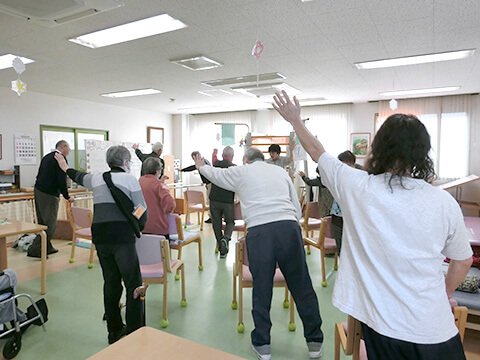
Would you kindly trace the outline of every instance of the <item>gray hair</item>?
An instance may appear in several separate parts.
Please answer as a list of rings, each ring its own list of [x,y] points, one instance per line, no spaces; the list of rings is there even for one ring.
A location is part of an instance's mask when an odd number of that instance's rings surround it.
[[[148,158],[144,160],[142,167],[143,172],[146,176],[147,174],[156,175],[156,171],[161,171],[162,167],[162,166],[161,162],[159,158],[149,157]]]
[[[130,152],[126,147],[122,146],[112,146],[107,150],[106,155],[106,159],[107,163],[110,168],[116,167],[120,167],[124,166],[125,159],[126,160],[131,161],[131,156]]]
[[[230,159],[233,159],[234,153],[234,149],[230,146],[228,146],[223,149],[222,156],[224,158],[226,157]]]
[[[57,142],[55,146],[56,149],[60,149],[61,147],[65,146],[65,145],[69,147],[69,146],[68,142],[64,140],[61,140]]]
[[[153,152],[157,153],[162,150],[163,150],[163,144],[161,142],[157,142],[153,144],[152,149]]]
[[[263,154],[258,148],[252,147],[248,149],[247,149],[244,154],[244,157],[250,162],[254,160],[259,159],[263,161],[265,159]]]

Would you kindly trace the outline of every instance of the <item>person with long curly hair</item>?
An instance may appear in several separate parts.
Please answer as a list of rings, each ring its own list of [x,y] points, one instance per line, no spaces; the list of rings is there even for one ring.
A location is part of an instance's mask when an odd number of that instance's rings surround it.
[[[431,185],[435,175],[432,161],[429,157],[430,137],[424,125],[413,115],[396,114],[389,117],[376,134],[363,172],[348,166],[326,152],[322,144],[306,128],[300,118],[301,107],[296,97],[291,101],[286,92],[274,96],[274,107],[293,127],[304,148],[318,165],[322,180],[342,208],[344,223],[341,260],[332,298],[333,305],[361,322],[369,360],[382,359],[466,359],[449,301],[454,291],[464,278],[472,262],[472,252],[460,207],[450,194]],[[446,278],[442,271],[442,263],[446,256],[452,259]]]

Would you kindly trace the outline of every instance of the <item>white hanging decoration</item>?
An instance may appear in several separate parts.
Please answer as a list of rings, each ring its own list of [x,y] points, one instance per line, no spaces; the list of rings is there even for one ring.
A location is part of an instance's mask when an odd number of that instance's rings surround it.
[[[27,85],[19,79],[18,79],[11,82],[12,86],[11,89],[18,94],[19,97],[22,93],[27,91],[26,89]]]
[[[11,90],[15,92],[20,96],[22,93],[28,91],[26,90],[27,86],[26,83],[22,82],[20,78],[20,74],[22,74],[25,70],[26,69],[25,65],[19,57],[17,57],[12,61],[12,65],[14,69],[17,73],[18,75],[18,79],[11,82]]]
[[[395,110],[396,110],[398,106],[396,105],[398,105],[396,100],[395,99],[391,99],[389,103],[390,109],[394,111]]]
[[[220,141],[221,137],[220,133],[217,133],[216,136],[216,140],[219,141]]]

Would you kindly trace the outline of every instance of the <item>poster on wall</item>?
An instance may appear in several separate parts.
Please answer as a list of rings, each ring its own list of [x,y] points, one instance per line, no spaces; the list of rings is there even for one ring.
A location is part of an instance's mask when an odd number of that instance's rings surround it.
[[[15,165],[37,165],[37,151],[36,136],[29,134],[14,134],[14,148],[15,160],[14,158]]]

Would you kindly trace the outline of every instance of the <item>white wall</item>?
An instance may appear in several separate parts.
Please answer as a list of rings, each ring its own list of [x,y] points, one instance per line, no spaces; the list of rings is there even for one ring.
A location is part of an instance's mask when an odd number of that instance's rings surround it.
[[[7,88],[0,87],[0,134],[2,134],[2,158],[0,162],[0,170],[12,169],[14,164],[13,145],[13,133],[20,133],[34,134],[37,138],[38,153],[37,161],[40,162],[40,125],[46,125],[108,130],[110,140],[119,141],[146,142],[147,138],[147,126],[163,127],[165,136],[164,154],[171,154],[173,150],[172,137],[173,139],[172,118],[170,114],[138,110],[114,105],[110,105],[32,92],[23,93],[20,97]],[[38,165],[21,165],[21,187],[33,187],[38,167]]]

